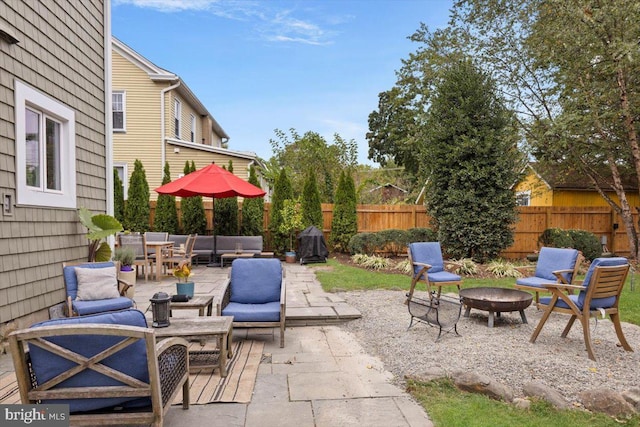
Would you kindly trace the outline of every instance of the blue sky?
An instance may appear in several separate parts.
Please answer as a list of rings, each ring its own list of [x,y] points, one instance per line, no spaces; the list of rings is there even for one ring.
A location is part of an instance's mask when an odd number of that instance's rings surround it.
[[[365,136],[368,129],[368,115],[377,108],[378,94],[393,87],[396,80],[395,71],[401,67],[401,59],[405,59],[419,47],[407,39],[424,22],[432,30],[446,25],[452,0],[261,0],[112,0],[112,31],[113,35],[159,66],[179,75],[197,96],[230,137],[229,149],[251,151],[268,160],[273,154],[268,140],[275,138],[274,128],[288,132],[293,127],[300,134],[310,131],[317,132],[331,143],[335,134],[358,143],[358,162],[372,164],[367,160],[368,146]]]

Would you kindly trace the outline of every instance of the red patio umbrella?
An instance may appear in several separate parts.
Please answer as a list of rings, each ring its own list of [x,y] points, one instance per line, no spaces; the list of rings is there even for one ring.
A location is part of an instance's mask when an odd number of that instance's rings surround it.
[[[176,180],[156,188],[155,191],[161,194],[166,194],[174,196],[185,197],[203,196],[212,198],[214,203],[216,198],[223,198],[239,196],[246,198],[263,197],[267,192],[241,179],[225,169],[218,166],[213,163],[203,168],[190,173]],[[214,238],[214,256],[215,254],[215,236]]]

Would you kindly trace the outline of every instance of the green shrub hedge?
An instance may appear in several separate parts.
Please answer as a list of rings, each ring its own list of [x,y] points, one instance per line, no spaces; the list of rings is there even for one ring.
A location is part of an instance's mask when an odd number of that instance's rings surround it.
[[[349,251],[352,255],[357,254],[363,254],[372,255],[378,252],[383,252],[395,256],[406,253],[406,248],[409,243],[424,241],[437,241],[437,235],[433,230],[426,228],[413,228],[407,230],[391,229],[374,232],[359,233],[355,235],[350,239],[348,247]]]
[[[540,236],[538,240],[541,245],[550,247],[565,248],[574,248],[582,252],[585,258],[591,261],[602,254],[602,248],[599,240],[595,234],[584,230],[571,229],[567,230],[556,228],[550,228],[545,230]]]

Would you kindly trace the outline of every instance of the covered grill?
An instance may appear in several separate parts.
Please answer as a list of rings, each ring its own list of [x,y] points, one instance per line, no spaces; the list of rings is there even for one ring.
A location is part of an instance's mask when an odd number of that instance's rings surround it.
[[[328,255],[328,249],[322,232],[314,226],[309,226],[297,236],[298,246],[298,258],[301,264],[321,262],[326,262]]]

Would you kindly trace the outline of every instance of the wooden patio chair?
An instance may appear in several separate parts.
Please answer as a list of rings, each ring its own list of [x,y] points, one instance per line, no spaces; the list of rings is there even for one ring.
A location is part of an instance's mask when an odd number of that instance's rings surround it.
[[[417,282],[421,280],[425,281],[429,295],[433,292],[432,287],[437,287],[437,297],[440,297],[442,286],[447,286],[456,285],[459,291],[462,281],[461,276],[451,273],[445,270],[445,262],[443,259],[440,242],[415,242],[408,245],[408,257],[413,269],[413,277],[411,287],[410,295],[413,295],[413,291]]]
[[[539,306],[539,292],[548,292],[545,286],[548,284],[574,284],[584,257],[578,250],[569,248],[562,248],[542,247],[540,251],[537,263],[533,275],[517,279],[514,287],[518,289],[535,293],[535,303]],[[527,266],[518,268],[519,270],[532,268]]]
[[[223,285],[223,300],[217,304],[217,315],[234,316],[233,327],[243,327],[247,328],[264,327],[280,327],[280,347],[284,347],[285,341],[284,336],[285,330],[286,295],[285,274],[280,260],[272,258],[241,258],[233,261],[228,278]]]
[[[547,308],[530,339],[531,344],[535,342],[545,323],[553,311],[571,316],[561,335],[565,339],[576,319],[582,324],[584,339],[589,359],[596,361],[590,336],[589,320],[592,317],[609,315],[615,329],[618,340],[626,351],[633,351],[626,340],[621,327],[618,308],[620,296],[630,267],[626,258],[618,257],[611,258],[596,258],[592,263],[586,275],[582,285],[554,284],[548,284],[544,287],[551,292],[553,296],[540,298],[540,307]],[[566,290],[576,290],[580,292],[576,295],[567,295]]]
[[[175,247],[171,249],[171,253],[166,256],[163,260],[163,268],[171,269],[178,265],[182,263],[192,264],[193,254],[193,250],[197,236],[197,234],[192,234],[187,237],[184,247],[184,250]]]
[[[147,281],[152,268],[153,262],[148,256],[146,244],[146,239],[144,234],[134,233],[136,234],[121,234],[119,237],[119,247],[128,247],[132,248],[135,254],[134,266],[136,267],[136,274],[138,274],[138,267],[142,267],[145,278],[145,281]]]
[[[70,425],[145,425],[162,426],[165,414],[182,386],[183,399],[182,406],[184,410],[189,408],[188,342],[180,338],[169,338],[156,343],[154,329],[146,327],[146,321],[143,313],[134,309],[96,315],[50,320],[10,334],[9,341],[22,404],[69,404]]]
[[[63,276],[67,300],[64,309],[66,317],[80,316],[130,308],[134,306],[134,302],[125,295],[131,284],[117,278],[118,263],[110,262],[71,262],[63,263]]]

